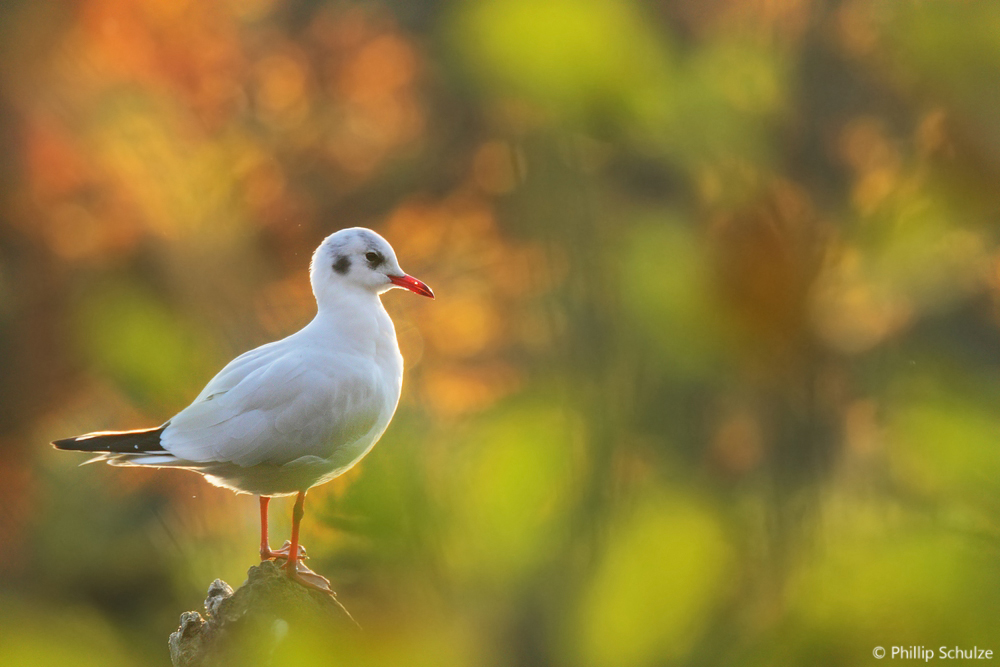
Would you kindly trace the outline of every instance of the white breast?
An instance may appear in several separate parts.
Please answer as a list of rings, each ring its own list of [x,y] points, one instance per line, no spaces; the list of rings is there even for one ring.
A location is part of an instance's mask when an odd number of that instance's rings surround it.
[[[376,297],[377,308],[340,309],[336,319],[321,315],[296,334],[241,355],[219,372],[190,406],[171,419],[160,442],[176,458],[191,462],[214,483],[241,491],[271,495],[294,492],[333,478],[354,465],[373,447],[390,422],[400,396],[403,366],[391,320]]]

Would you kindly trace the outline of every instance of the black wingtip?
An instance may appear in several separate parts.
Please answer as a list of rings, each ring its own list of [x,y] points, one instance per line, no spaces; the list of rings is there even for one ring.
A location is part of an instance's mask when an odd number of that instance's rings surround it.
[[[64,450],[72,450],[77,449],[73,446],[77,441],[77,437],[72,437],[74,438],[70,438],[55,440],[50,443],[55,449]]]
[[[167,425],[159,427],[129,431],[111,432],[97,432],[69,438],[56,440],[51,443],[54,448],[66,451],[107,452],[128,453],[163,451],[163,447],[160,443],[160,436]]]

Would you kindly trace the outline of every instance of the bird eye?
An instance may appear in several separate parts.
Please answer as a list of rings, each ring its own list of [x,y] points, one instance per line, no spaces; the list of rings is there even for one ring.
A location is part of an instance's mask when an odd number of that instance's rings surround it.
[[[382,262],[382,258],[380,254],[376,252],[371,251],[371,252],[366,253],[365,257],[367,261],[368,261],[374,265],[376,265]]]

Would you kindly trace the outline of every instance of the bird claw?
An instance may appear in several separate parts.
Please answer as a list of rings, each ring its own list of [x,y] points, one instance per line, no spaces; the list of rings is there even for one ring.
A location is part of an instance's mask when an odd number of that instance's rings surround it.
[[[291,569],[291,563],[286,563],[283,567],[288,577],[303,586],[324,592],[334,596],[335,594],[331,587],[329,580],[313,571],[300,561],[295,564],[295,569]]]
[[[281,559],[287,560],[289,556],[290,541],[286,540],[284,544],[281,548],[274,550],[261,551],[261,559],[262,561]],[[305,547],[299,544],[298,551],[298,555],[299,559],[303,559],[308,558]]]
[[[333,601],[344,613],[357,628],[361,630],[361,627],[351,614],[337,598],[336,593],[332,590],[329,580],[311,570],[301,562],[296,562],[293,570],[290,566],[290,562],[282,566],[289,579],[306,588],[320,591],[329,595]]]

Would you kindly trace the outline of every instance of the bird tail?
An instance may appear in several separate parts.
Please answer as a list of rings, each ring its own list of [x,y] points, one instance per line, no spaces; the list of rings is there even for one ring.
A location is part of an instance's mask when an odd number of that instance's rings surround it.
[[[93,452],[124,453],[141,453],[165,451],[160,442],[160,437],[166,425],[159,427],[127,431],[109,431],[95,432],[70,438],[57,440],[51,443],[54,447],[61,450]]]
[[[179,461],[164,449],[161,443],[161,436],[167,424],[159,427],[127,431],[114,431],[95,432],[65,439],[56,440],[51,443],[56,449],[98,453],[95,457],[85,462],[106,461],[113,465],[153,465],[168,466]]]

